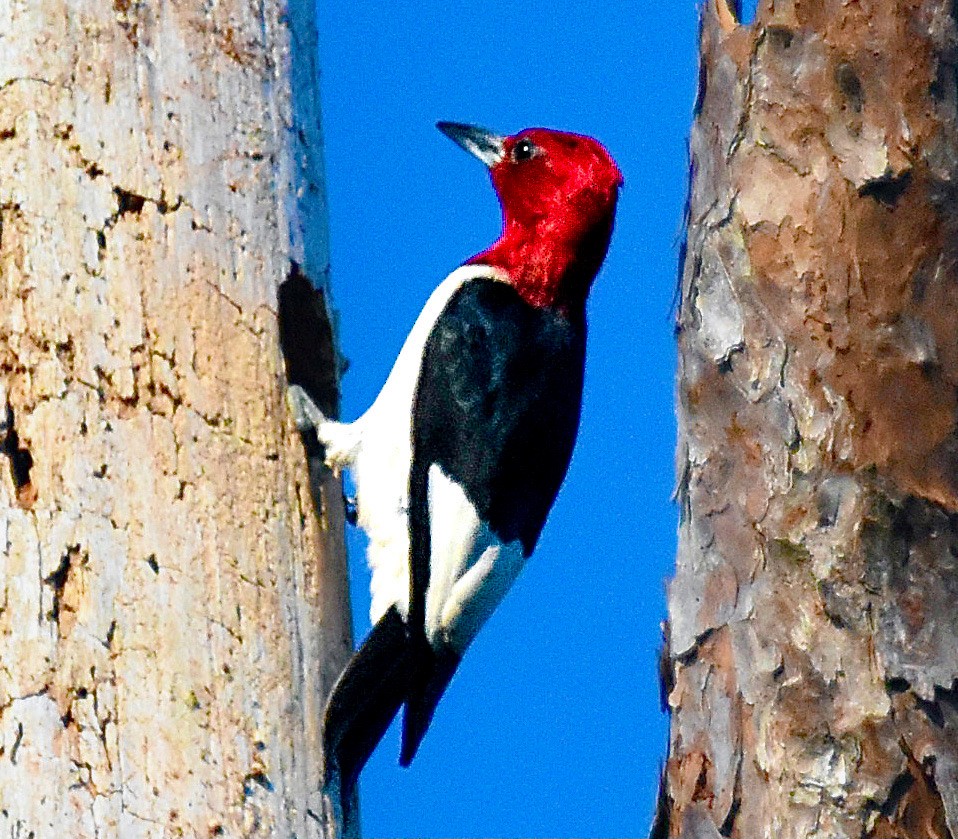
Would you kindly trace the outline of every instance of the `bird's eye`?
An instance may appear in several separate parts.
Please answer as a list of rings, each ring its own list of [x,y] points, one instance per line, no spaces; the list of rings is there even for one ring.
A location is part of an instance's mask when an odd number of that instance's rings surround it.
[[[530,159],[536,154],[538,150],[536,146],[527,139],[521,139],[516,145],[513,152],[514,160],[518,162]]]

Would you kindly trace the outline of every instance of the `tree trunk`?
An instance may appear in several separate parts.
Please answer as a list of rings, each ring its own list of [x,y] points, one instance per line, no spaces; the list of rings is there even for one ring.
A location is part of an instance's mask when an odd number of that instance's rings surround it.
[[[670,640],[665,670],[672,738],[655,835],[677,837],[937,839],[958,836],[958,265],[958,30],[954,0],[764,0],[753,26],[739,26],[723,0],[709,0],[703,14],[700,90],[691,142],[692,178],[679,324],[679,490],[682,513],[676,575],[669,590]]]
[[[14,837],[309,837],[324,832],[319,786],[322,699],[351,648],[344,576],[340,489],[329,477],[323,488],[328,519],[315,519],[301,445],[285,413],[276,291],[288,276],[326,282],[326,243],[312,2],[145,3],[138,0],[0,0],[0,415],[6,466],[0,478],[0,835]]]

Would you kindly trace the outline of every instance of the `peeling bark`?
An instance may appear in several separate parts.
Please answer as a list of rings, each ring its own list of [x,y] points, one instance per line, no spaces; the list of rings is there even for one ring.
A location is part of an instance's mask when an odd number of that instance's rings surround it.
[[[324,291],[328,274],[312,3],[144,3],[127,0],[0,0],[0,456],[0,787],[0,835],[28,837],[308,837],[328,831],[319,799],[321,709],[326,692],[351,651],[339,484],[320,475],[323,518],[315,516],[302,445],[286,415],[277,290],[289,276],[305,276]],[[335,400],[336,371],[326,369],[326,388]],[[331,343],[322,358],[336,363]]]
[[[679,497],[682,507],[677,569],[669,591],[668,703],[672,713],[670,746],[655,835],[677,837],[941,839],[958,835],[958,329],[958,25],[952,0],[764,0],[753,26],[739,26],[722,0],[709,0],[703,11],[700,89],[691,141],[692,175],[679,323]]]

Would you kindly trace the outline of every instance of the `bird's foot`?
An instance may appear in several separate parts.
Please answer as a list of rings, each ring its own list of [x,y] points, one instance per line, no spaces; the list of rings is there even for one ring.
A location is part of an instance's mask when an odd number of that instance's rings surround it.
[[[358,520],[358,507],[356,498],[344,495],[343,498],[345,513],[345,519],[351,526],[357,526]]]
[[[304,438],[310,437],[314,431],[316,439],[322,448],[322,457],[328,467],[337,475],[345,468],[353,463],[359,450],[361,429],[357,423],[343,423],[327,418],[305,390],[300,386],[291,384],[287,390],[287,403],[297,428]]]
[[[301,432],[305,432],[316,429],[322,424],[326,422],[326,418],[312,399],[300,385],[290,384],[286,392],[287,403],[297,429]]]

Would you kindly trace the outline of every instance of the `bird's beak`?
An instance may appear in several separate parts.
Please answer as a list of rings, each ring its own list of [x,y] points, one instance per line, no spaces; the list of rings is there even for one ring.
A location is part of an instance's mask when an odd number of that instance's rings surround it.
[[[505,138],[483,128],[470,125],[443,121],[436,124],[438,129],[465,150],[479,159],[488,167],[492,168],[504,158],[504,142]]]

